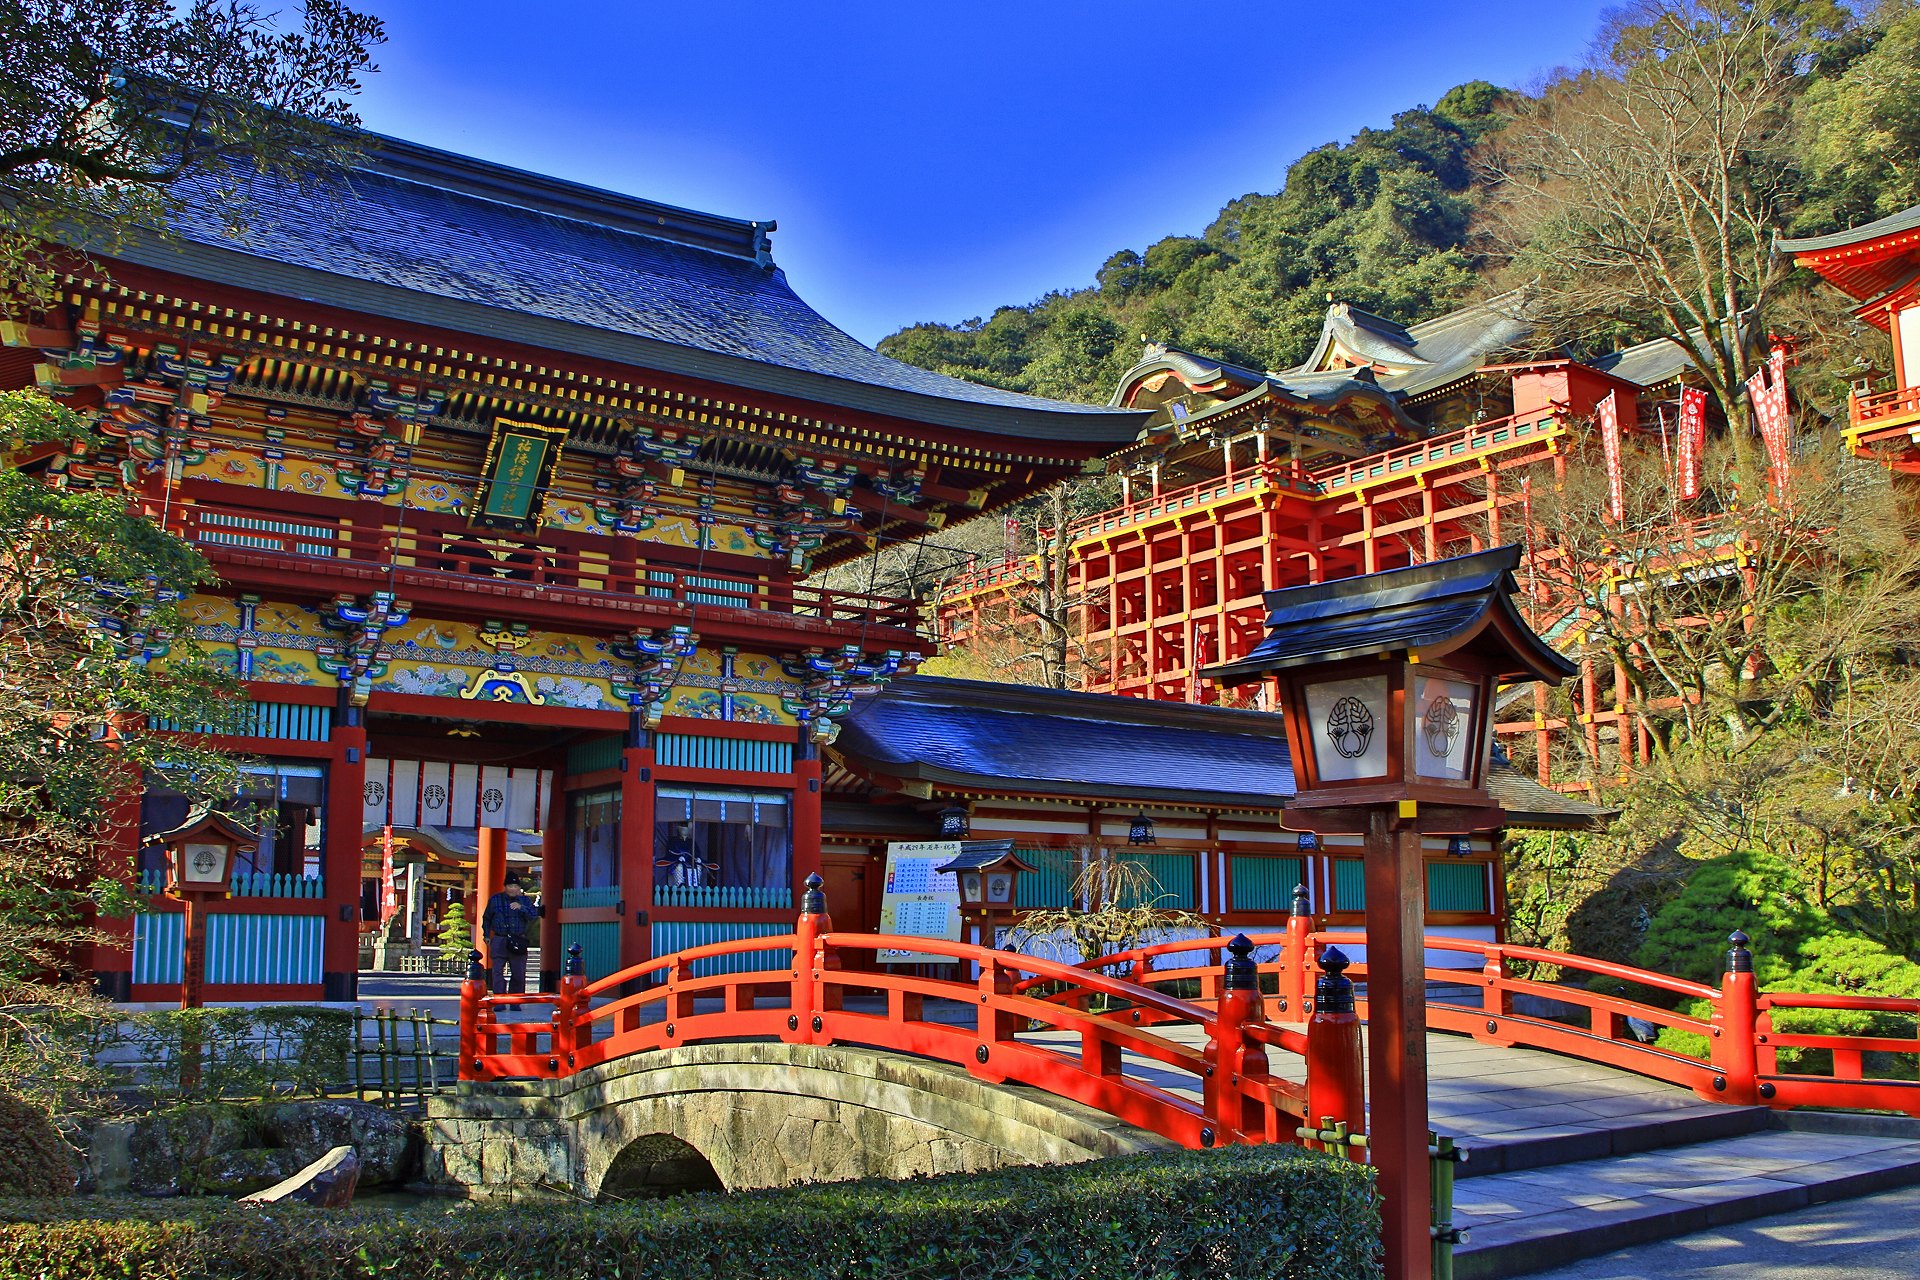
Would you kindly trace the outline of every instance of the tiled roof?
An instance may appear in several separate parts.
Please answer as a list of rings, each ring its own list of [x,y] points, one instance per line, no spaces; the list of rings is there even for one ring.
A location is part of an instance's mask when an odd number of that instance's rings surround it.
[[[848,715],[833,749],[876,774],[928,782],[950,790],[1010,791],[1052,796],[1212,805],[1228,808],[1279,808],[1296,790],[1282,720],[1270,713],[917,675],[896,681]],[[1516,826],[1589,826],[1606,811],[1543,787],[1497,761],[1488,785]]]
[[[1825,235],[1790,239],[1775,239],[1774,251],[1783,254],[1802,254],[1819,252],[1861,244],[1885,237],[1920,229],[1920,206],[1915,206],[1867,223]]]
[[[1211,677],[1244,680],[1252,676],[1310,664],[1455,643],[1490,623],[1507,622],[1530,666],[1540,674],[1570,675],[1576,669],[1528,628],[1511,603],[1520,548],[1511,544],[1478,553],[1366,575],[1266,592],[1268,636],[1243,658],[1202,673]]]
[[[1379,374],[1379,386],[1400,397],[1413,397],[1442,387],[1474,373],[1492,354],[1515,346],[1532,331],[1532,323],[1522,317],[1521,294],[1509,293],[1406,327],[1343,303],[1330,306],[1314,353],[1296,369],[1267,375],[1283,386],[1298,378],[1320,372],[1336,343],[1354,354],[1388,367]]]
[[[173,239],[137,237],[114,256],[239,287],[253,288],[411,322],[516,341],[931,423],[1043,440],[1115,443],[1132,439],[1144,414],[1043,399],[950,378],[879,355],[829,323],[796,295],[766,252],[770,224],[702,215],[405,143],[373,138],[369,159],[343,177],[295,184],[255,176],[244,187],[246,231],[235,237],[207,181],[179,189],[188,206],[172,225]]]

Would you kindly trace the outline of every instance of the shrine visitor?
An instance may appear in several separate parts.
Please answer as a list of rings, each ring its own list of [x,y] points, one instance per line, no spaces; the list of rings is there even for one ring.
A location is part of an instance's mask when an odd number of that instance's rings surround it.
[[[542,909],[525,894],[520,876],[511,873],[506,876],[503,889],[490,898],[482,917],[490,965],[489,990],[496,993],[522,994],[525,990],[525,974],[530,932]]]

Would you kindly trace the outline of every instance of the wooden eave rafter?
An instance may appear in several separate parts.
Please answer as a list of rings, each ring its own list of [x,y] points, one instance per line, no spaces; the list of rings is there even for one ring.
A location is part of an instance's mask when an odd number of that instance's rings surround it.
[[[959,432],[849,411],[829,415],[818,407],[581,357],[346,313],[312,304],[177,278],[151,269],[115,264],[118,283],[85,273],[67,277],[68,303],[80,309],[97,302],[103,332],[139,332],[161,339],[180,336],[250,355],[291,359],[371,376],[473,391],[523,403],[614,417],[643,417],[682,428],[729,431],[751,438],[771,439],[818,460],[885,468],[935,461],[948,468],[1004,476],[1020,465],[1070,466],[1099,453],[1098,446],[1063,442],[1044,456],[959,437]]]
[[[1920,254],[1920,228],[1857,244],[1794,255],[1795,264],[1814,271],[1835,286],[1856,299],[1869,300],[1895,286],[1900,275],[1910,274],[1906,270],[1891,272],[1882,269],[1884,264]]]

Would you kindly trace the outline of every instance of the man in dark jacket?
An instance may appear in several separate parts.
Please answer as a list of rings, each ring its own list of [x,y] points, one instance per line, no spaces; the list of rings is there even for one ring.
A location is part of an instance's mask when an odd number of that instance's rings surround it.
[[[506,876],[503,889],[492,896],[484,910],[482,920],[490,966],[489,991],[498,994],[522,994],[525,990],[525,972],[530,939],[542,909],[525,893],[519,875],[510,873]]]

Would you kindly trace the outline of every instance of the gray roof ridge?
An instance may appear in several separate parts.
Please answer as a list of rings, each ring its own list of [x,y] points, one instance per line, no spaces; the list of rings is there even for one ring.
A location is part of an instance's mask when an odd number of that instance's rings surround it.
[[[970,410],[1045,414],[1048,420],[1089,417],[1123,420],[1135,431],[1146,412],[1055,400],[973,383],[885,357],[852,339],[870,357],[958,387],[988,390],[1005,400],[974,402],[924,389],[885,386],[843,373],[797,368],[762,356],[710,351],[587,321],[535,315],[498,303],[451,298],[338,271],[279,261],[234,241],[212,244],[138,228],[110,256],[163,270],[209,270],[225,256],[246,263],[246,271],[205,277],[243,288],[290,294],[320,280],[338,281],[349,296],[323,299],[330,304],[447,327],[460,331],[720,381],[735,381],[740,366],[769,371],[761,380],[740,385],[949,426],[971,427]],[[380,299],[390,296],[428,299],[444,313],[423,317],[383,306]],[[640,349],[682,352],[693,364],[660,364],[616,347],[635,343]],[[940,404],[959,417],[928,416],[925,409],[906,410],[887,402],[900,397],[916,405]],[[478,325],[463,319],[467,313],[516,318],[511,328]],[[562,333],[599,335],[604,345],[590,349]],[[856,399],[840,399],[826,393],[826,386],[855,388]],[[795,293],[794,298],[823,324],[831,324]],[[1074,437],[1043,433],[1035,438],[1051,440]],[[783,385],[794,378],[808,385]],[[774,272],[785,287],[784,272]]]
[[[1336,302],[1329,305],[1329,316],[1337,312],[1344,318],[1358,321],[1361,325],[1389,338],[1410,333],[1410,327],[1389,317],[1365,309],[1348,302]],[[1379,328],[1364,322],[1377,320]]]
[[[930,675],[916,675],[894,681],[874,699],[880,702],[895,694],[918,702],[1009,714],[1048,715],[1058,718],[1113,723],[1131,723],[1175,728],[1218,729],[1199,722],[1238,720],[1248,736],[1273,736],[1282,724],[1275,714],[1254,709],[1225,707],[1209,704],[1160,701],[1110,694]],[[967,699],[942,698],[937,691],[944,687],[956,693],[975,692],[993,703],[983,706]],[[1073,706],[1073,710],[1053,709],[1038,704],[1057,701]],[[1118,714],[1100,714],[1093,709],[1098,705]]]
[[[1775,253],[1794,253],[1813,252],[1840,247],[1881,236],[1920,229],[1920,204],[1868,222],[1823,235],[1783,239],[1776,235],[1772,246]]]
[[[349,182],[356,173],[366,173],[386,180],[404,183],[500,207],[572,224],[594,231],[651,240],[717,255],[724,258],[751,263],[755,261],[755,255],[739,253],[712,245],[632,227],[623,226],[545,207],[530,201],[518,201],[456,187],[449,187],[406,174],[358,166],[347,174]],[[769,258],[765,265],[775,272],[781,270]],[[769,222],[761,225],[770,228],[774,225]]]
[[[627,227],[585,216],[594,207],[621,218],[653,217],[656,228],[668,218],[705,226],[740,237],[740,251],[716,250],[752,260],[762,237],[778,227],[774,220],[743,219],[679,206],[366,130],[353,131],[376,143],[352,168],[510,207],[552,214],[599,227],[626,231],[693,247],[714,247],[646,228],[643,224]],[[556,206],[562,199],[578,203],[579,212],[570,213]]]
[[[1406,326],[1406,332],[1418,339],[1427,335],[1491,314],[1525,323],[1525,317],[1502,311],[1496,305],[1504,300],[1526,294],[1524,286],[1466,304],[1437,316]]]

